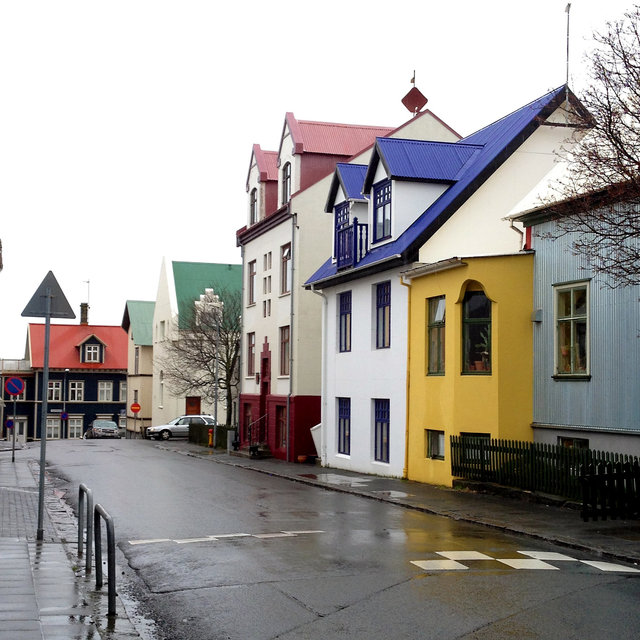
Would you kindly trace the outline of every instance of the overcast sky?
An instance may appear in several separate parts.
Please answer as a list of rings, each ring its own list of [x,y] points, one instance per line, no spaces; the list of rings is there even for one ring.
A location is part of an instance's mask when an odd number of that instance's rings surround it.
[[[19,315],[49,270],[53,271],[77,316],[81,302],[89,300],[92,324],[121,324],[126,299],[154,300],[163,255],[174,260],[240,263],[234,232],[245,224],[247,195],[245,185],[253,142],[276,151],[286,111],[301,119],[398,127],[411,116],[401,103],[415,69],[417,86],[429,99],[428,108],[465,136],[566,81],[566,0],[499,0],[443,2],[352,0],[246,2],[138,0],[0,0],[0,238],[3,244],[4,269],[0,274],[0,358],[22,358],[28,321]],[[579,90],[583,81],[583,56],[594,32],[632,6],[631,0],[574,0],[571,4],[570,84]]]

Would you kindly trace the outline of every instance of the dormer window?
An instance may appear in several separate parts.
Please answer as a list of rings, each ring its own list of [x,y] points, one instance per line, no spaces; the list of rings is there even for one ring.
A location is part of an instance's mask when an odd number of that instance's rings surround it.
[[[257,189],[255,188],[251,190],[250,197],[250,223],[251,225],[255,224],[258,220],[258,212],[257,193]]]
[[[84,352],[85,356],[84,361],[87,363],[98,363],[101,361],[100,356],[100,345],[94,344],[88,344],[84,346]]]
[[[291,194],[291,165],[288,161],[283,167],[282,172],[282,205],[286,204],[290,200]]]
[[[373,242],[378,242],[391,237],[391,181],[387,180],[374,186],[373,193]]]

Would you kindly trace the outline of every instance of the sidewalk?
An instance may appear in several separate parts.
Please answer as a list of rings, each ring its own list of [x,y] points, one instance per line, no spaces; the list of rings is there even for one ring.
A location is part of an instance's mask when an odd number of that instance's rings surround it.
[[[470,522],[600,555],[607,558],[640,566],[640,521],[611,520],[582,522],[579,510],[565,506],[548,505],[533,501],[533,497],[523,492],[518,497],[508,497],[466,490],[450,489],[409,481],[355,473],[339,469],[326,468],[310,464],[289,463],[274,459],[257,459],[217,452],[183,441],[172,441],[159,446],[187,455],[210,458],[215,462],[240,467],[306,484],[358,495],[433,514],[449,517],[461,521]]]
[[[95,591],[95,576],[84,576],[84,571],[76,567],[85,565],[76,558],[77,527],[71,511],[50,486],[45,483],[45,507],[43,515],[43,542],[35,541],[38,526],[39,468],[36,463],[32,468],[22,450],[15,450],[15,462],[11,461],[11,452],[3,441],[0,445],[0,640],[47,640],[51,639],[84,640],[103,638],[126,640],[139,637],[128,617],[121,599],[117,597],[117,618],[107,618],[108,603],[105,573],[105,586],[99,591]]]

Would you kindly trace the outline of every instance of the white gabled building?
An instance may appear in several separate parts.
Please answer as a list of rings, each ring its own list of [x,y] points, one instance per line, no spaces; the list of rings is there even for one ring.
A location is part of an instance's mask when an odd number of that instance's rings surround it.
[[[561,87],[458,142],[425,141],[407,133],[406,139],[378,138],[369,162],[358,170],[338,165],[330,188],[326,211],[333,214],[333,254],[306,282],[306,288],[323,294],[325,300],[324,317],[321,457],[323,465],[368,473],[406,478],[408,327],[409,281],[401,280],[400,273],[415,263],[432,264],[456,257],[518,253],[523,249],[523,232],[504,219],[553,169],[561,146],[572,133],[563,105],[567,88]],[[466,291],[460,291],[461,300],[450,300],[447,304],[461,304]],[[471,289],[482,288],[482,283],[466,283]],[[453,375],[468,375],[462,366]],[[427,305],[425,300],[411,303]]]

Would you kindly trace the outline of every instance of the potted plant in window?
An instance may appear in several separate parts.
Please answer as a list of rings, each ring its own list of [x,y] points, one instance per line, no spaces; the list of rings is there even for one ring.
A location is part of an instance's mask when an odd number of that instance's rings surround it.
[[[489,331],[488,328],[480,332],[480,342],[474,346],[481,357],[481,360],[475,361],[475,371],[485,371],[489,369],[489,350],[490,342]]]

